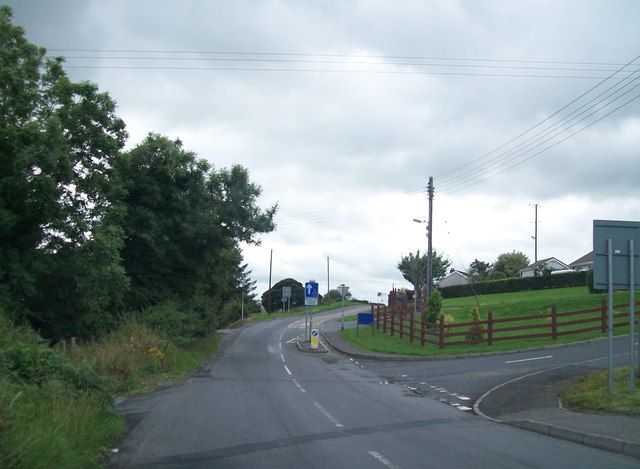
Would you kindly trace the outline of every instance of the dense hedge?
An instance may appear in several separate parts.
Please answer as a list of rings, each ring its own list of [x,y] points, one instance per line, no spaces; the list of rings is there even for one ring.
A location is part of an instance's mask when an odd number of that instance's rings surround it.
[[[567,287],[586,286],[588,271],[576,271],[565,273],[539,276],[535,277],[513,278],[498,280],[446,287],[439,290],[444,298],[450,298],[485,294],[506,293]]]

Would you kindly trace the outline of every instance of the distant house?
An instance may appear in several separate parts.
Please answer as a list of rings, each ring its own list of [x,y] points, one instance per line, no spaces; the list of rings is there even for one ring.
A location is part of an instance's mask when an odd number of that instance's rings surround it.
[[[469,274],[465,272],[451,269],[450,273],[446,276],[441,279],[438,284],[438,288],[441,288],[458,285],[463,285],[471,283],[471,280]]]
[[[578,259],[574,261],[570,264],[570,267],[575,270],[588,270],[592,269],[593,265],[593,250]]]
[[[533,263],[525,268],[520,270],[520,277],[531,277],[549,272],[551,273],[566,272],[571,270],[571,267],[554,257],[543,259]]]

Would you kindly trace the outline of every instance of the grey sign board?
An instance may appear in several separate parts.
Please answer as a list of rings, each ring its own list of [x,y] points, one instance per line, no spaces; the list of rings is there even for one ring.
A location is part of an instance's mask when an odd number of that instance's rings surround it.
[[[283,301],[287,299],[291,298],[292,291],[291,287],[287,286],[283,286],[282,289],[282,295]]]
[[[627,289],[631,286],[630,271],[630,262],[634,263],[634,275],[633,284],[636,289],[640,284],[640,267],[638,263],[638,258],[640,250],[640,222],[628,221],[593,220],[593,247],[594,253],[593,262],[594,288],[606,290],[609,286],[608,253],[608,240],[612,239],[613,283],[613,289]],[[632,260],[630,254],[630,240],[633,240],[634,252]]]

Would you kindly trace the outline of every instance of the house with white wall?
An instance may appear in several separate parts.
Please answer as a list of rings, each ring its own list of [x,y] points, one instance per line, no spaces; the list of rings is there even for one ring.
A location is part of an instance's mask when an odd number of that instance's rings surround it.
[[[541,275],[546,272],[556,273],[563,272],[568,272],[572,270],[570,266],[559,260],[554,257],[543,259],[536,262],[519,271],[521,277],[532,277],[537,275]]]

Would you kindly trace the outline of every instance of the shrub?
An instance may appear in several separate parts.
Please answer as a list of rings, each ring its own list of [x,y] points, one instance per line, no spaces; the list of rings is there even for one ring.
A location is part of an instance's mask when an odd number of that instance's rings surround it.
[[[441,291],[443,298],[450,298],[477,295],[537,290],[556,288],[583,286],[587,275],[587,271],[577,271],[573,272],[546,275],[534,277],[516,278],[511,278],[446,287],[442,288]]]
[[[439,319],[442,306],[442,296],[439,290],[435,289],[427,300],[424,311],[424,316],[425,322],[431,324],[435,323]]]
[[[145,309],[136,316],[136,320],[160,334],[177,346],[184,346],[192,343],[197,338],[206,336],[209,330],[204,313],[173,301],[167,301]]]
[[[440,315],[440,320],[444,322],[444,324],[447,329],[448,330],[455,322],[453,315],[449,314],[445,314],[447,315]]]
[[[175,347],[170,341],[146,326],[128,319],[119,329],[106,336],[98,342],[82,346],[76,353],[81,355],[76,359],[93,363],[94,368],[98,373],[109,377],[118,390],[126,390],[131,382],[137,378],[151,372],[162,371],[165,367],[166,361],[171,359]]]
[[[469,334],[465,336],[465,340],[475,342],[480,341],[484,339],[484,327],[481,323],[482,320],[480,314],[479,310],[477,306],[472,306],[470,314],[470,322],[474,322],[469,328]]]

